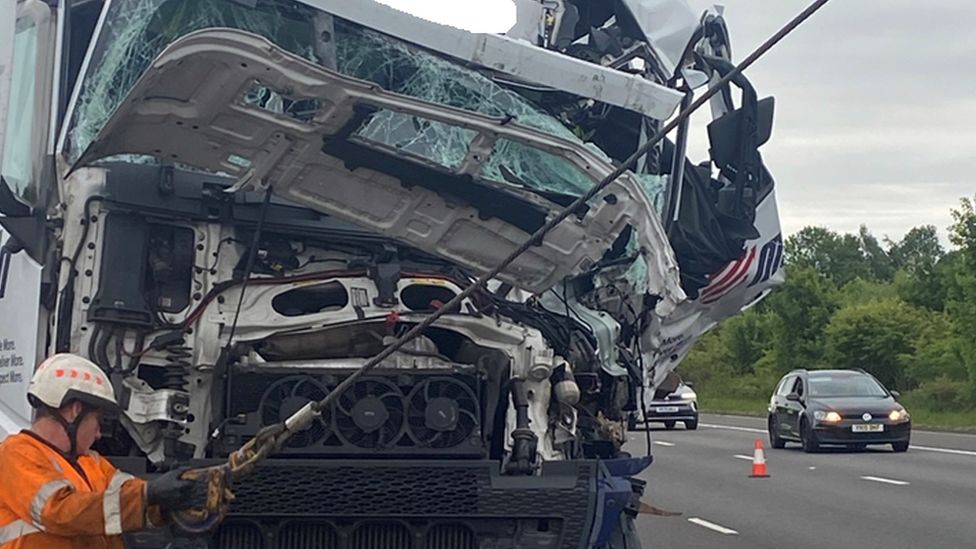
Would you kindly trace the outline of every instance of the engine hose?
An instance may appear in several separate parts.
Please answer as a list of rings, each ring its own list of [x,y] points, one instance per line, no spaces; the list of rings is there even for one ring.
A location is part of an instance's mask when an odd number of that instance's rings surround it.
[[[517,378],[512,380],[509,385],[513,403],[516,413],[516,427],[511,434],[513,441],[512,457],[508,464],[506,471],[511,474],[521,474],[526,475],[534,473],[538,439],[530,427],[530,421],[528,412],[529,402],[527,391],[523,380]]]
[[[89,338],[88,347],[88,358],[93,362],[98,363],[98,358],[96,352],[96,342],[100,337],[102,330],[101,325],[96,323]]]
[[[108,348],[113,334],[108,328],[103,328],[100,334],[100,338],[96,343],[95,349],[96,359],[95,361],[104,371],[109,372],[111,368],[111,362],[108,356]]]

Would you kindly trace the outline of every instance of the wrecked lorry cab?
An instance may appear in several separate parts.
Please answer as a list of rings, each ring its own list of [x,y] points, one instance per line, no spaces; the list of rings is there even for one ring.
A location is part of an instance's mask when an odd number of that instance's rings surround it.
[[[326,395],[383,348],[489,271],[558,211],[617,168],[691,92],[689,82],[722,74],[729,51],[721,16],[710,11],[699,19],[678,0],[519,3],[523,18],[509,36],[474,35],[417,19],[373,2],[195,0],[117,0],[59,5],[20,0],[18,14],[30,7],[70,22],[50,96],[47,167],[21,184],[4,163],[4,227],[16,244],[4,249],[44,266],[37,301],[39,354],[69,350],[89,357],[107,371],[124,406],[121,426],[102,441],[100,451],[121,466],[143,475],[182,463],[216,464],[259,431]],[[782,257],[773,183],[757,151],[768,136],[771,112],[743,79],[714,105],[712,169],[690,165],[683,150],[687,132],[657,149],[531,248],[493,281],[342,393],[320,417],[234,489],[239,499],[208,543],[215,547],[630,547],[638,545],[634,523],[650,457],[626,447],[626,422],[705,330],[765,295],[778,282]],[[174,532],[147,532],[128,539],[131,547],[159,547]]]

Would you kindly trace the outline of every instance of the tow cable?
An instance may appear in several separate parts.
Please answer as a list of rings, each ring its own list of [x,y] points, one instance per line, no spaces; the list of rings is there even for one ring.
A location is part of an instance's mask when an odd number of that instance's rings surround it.
[[[420,335],[443,315],[459,307],[462,302],[513,263],[519,256],[542,240],[547,233],[587,203],[628,170],[638,160],[739,75],[826,4],[830,0],[816,0],[766,41],[731,71],[712,85],[698,98],[661,129],[600,182],[555,215],[497,265],[372,358],[345,379],[322,400],[310,402],[283,422],[264,427],[250,440],[230,455],[227,462],[216,466],[188,470],[181,476],[186,479],[207,478],[208,494],[206,508],[174,512],[171,518],[180,529],[193,534],[203,533],[215,528],[227,513],[234,497],[230,489],[233,480],[246,476],[254,471],[258,463],[280,450],[290,437],[310,426],[327,406],[354,383],[411,340]]]

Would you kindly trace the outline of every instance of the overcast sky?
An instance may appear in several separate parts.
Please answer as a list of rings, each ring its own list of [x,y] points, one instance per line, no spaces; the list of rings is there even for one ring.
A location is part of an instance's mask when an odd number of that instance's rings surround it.
[[[747,72],[760,94],[777,96],[777,117],[772,141],[763,148],[764,156],[777,181],[782,221],[787,234],[814,223],[840,231],[854,231],[864,223],[877,235],[899,239],[911,226],[935,224],[944,238],[951,219],[948,211],[963,197],[976,195],[976,155],[972,150],[976,144],[976,43],[971,25],[976,18],[976,3],[966,0],[834,0]],[[724,0],[736,62],[741,59],[804,7],[809,0]],[[429,19],[480,32],[504,32],[515,18],[510,0],[380,0]],[[692,146],[693,161],[704,157],[706,144],[700,130]],[[688,0],[697,11],[716,3],[704,0]]]

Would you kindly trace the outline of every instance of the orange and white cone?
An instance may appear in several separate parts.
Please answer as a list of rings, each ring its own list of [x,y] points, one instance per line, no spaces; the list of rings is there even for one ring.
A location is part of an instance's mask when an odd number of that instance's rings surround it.
[[[767,468],[761,439],[757,438],[755,442],[751,478],[766,478],[770,477]]]

